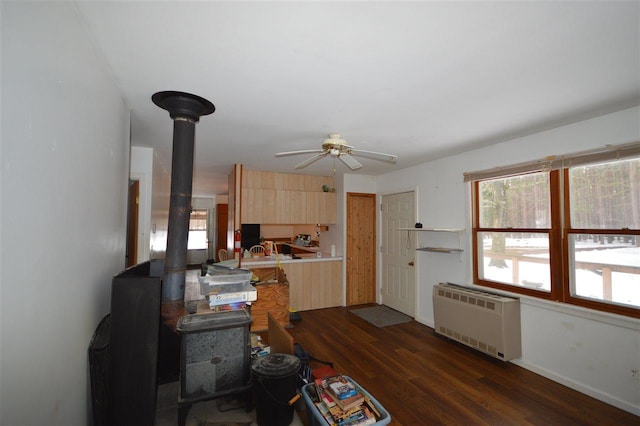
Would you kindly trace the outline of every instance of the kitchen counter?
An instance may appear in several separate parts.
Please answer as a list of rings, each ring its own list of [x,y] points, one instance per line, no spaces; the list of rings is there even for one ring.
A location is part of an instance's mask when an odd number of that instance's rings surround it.
[[[339,261],[343,259],[341,256],[337,256],[331,257],[329,254],[321,253],[321,257],[317,257],[317,253],[301,253],[294,255],[299,258],[297,259],[292,258],[292,255],[286,255],[282,254],[278,255],[281,264],[308,262],[316,262]],[[245,258],[241,259],[241,268],[248,268],[260,266],[273,266],[277,265],[277,261],[276,256],[262,256],[264,257],[252,258]],[[235,260],[231,262],[235,265]]]
[[[290,308],[299,311],[339,306],[343,306],[342,262],[344,257],[338,256],[332,257],[325,253],[321,253],[322,257],[318,258],[316,253],[305,253],[297,255],[301,259],[292,259],[290,255],[280,255],[280,265],[286,274],[289,285]],[[264,256],[266,257],[242,259],[241,268],[246,269],[253,269],[273,267],[278,267],[278,262],[275,256]],[[229,260],[216,264],[231,267],[237,267],[237,260]]]
[[[308,251],[311,252],[316,252],[321,250],[318,246],[306,246],[298,245],[293,243],[281,242],[276,243],[279,244],[286,245],[292,248],[295,248]]]
[[[322,250],[317,246],[308,246],[298,245],[292,242],[278,242],[277,244],[279,253],[291,253],[295,254],[306,253],[316,253]]]
[[[335,256],[333,257],[325,253],[321,253],[321,257],[317,257],[317,253],[302,253],[296,255],[297,259],[292,258],[292,255],[279,254],[280,264],[297,263],[319,262],[338,261],[344,260],[342,256]],[[248,268],[262,266],[277,266],[277,261],[276,256],[260,256],[262,257],[242,258],[241,261],[241,268]],[[225,261],[216,263],[216,264],[229,267],[237,267],[237,261],[234,259]]]

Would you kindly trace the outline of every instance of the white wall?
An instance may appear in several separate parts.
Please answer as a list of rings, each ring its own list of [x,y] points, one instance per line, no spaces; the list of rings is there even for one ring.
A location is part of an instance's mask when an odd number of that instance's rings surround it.
[[[170,165],[163,164],[154,152],[153,161],[153,165],[152,188],[153,186],[151,212],[150,259],[164,259],[166,251],[168,226],[168,219],[170,203],[170,192],[171,178]]]
[[[153,162],[154,152],[152,148],[131,146],[130,179],[139,181],[138,226],[137,263],[149,260],[151,243],[150,244],[151,224],[150,226],[153,186]]]
[[[0,277],[0,425],[83,425],[89,423],[88,346],[98,322],[109,310],[111,277],[125,266],[127,185],[129,157],[129,111],[100,53],[94,50],[73,3],[2,2],[2,85],[1,252],[2,266]]]
[[[377,180],[377,194],[401,192],[408,187],[417,186],[418,219],[426,227],[466,228],[463,244],[466,251],[460,256],[435,253],[418,253],[417,260],[418,306],[416,320],[433,327],[433,310],[431,296],[433,286],[444,281],[462,284],[471,284],[470,209],[470,185],[463,183],[463,172],[479,170],[557,155],[581,151],[609,144],[621,144],[640,140],[640,107],[627,110],[532,135],[380,176]],[[521,302],[523,355],[517,364],[640,416],[640,378],[632,376],[632,369],[640,370],[640,321],[550,302],[522,297]],[[448,238],[444,235],[433,238]]]

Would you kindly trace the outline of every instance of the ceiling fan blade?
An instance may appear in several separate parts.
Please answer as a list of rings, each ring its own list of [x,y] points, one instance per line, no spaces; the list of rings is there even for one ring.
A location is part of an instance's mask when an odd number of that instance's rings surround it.
[[[378,152],[359,150],[355,149],[342,139],[340,134],[334,133],[329,135],[329,138],[324,140],[321,150],[301,150],[276,153],[274,157],[280,157],[304,154],[317,154],[296,165],[295,169],[301,169],[326,156],[333,158],[338,158],[347,166],[352,170],[357,170],[364,166],[351,155],[357,156],[385,162],[395,164],[398,157],[395,155]]]
[[[395,155],[389,154],[370,151],[358,150],[355,149],[351,151],[352,155],[369,158],[374,160],[383,161],[390,163],[395,163],[398,157]]]
[[[301,169],[324,157],[329,154],[327,153],[329,152],[321,151],[320,150],[321,153],[306,160],[300,163],[295,166],[295,169]],[[318,151],[314,151],[312,152],[316,152]]]
[[[313,150],[305,150],[293,151],[276,153],[274,157],[281,157],[295,155],[304,154],[317,153],[321,153],[325,152],[324,150],[320,149],[315,149]]]
[[[350,155],[345,153],[341,154],[340,154],[338,158],[352,170],[356,170],[362,167],[362,164],[360,163],[354,158]]]

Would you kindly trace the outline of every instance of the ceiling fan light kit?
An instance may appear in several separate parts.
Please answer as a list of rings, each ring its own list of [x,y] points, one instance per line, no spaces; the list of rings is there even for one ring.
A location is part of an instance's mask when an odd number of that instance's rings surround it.
[[[376,152],[371,151],[357,150],[352,146],[348,145],[339,133],[331,133],[328,138],[323,141],[322,149],[318,150],[309,150],[291,151],[278,153],[274,156],[279,157],[294,155],[314,153],[316,155],[296,165],[294,169],[301,169],[328,155],[333,158],[338,158],[348,167],[352,170],[356,170],[361,168],[362,164],[356,160],[353,156],[360,156],[374,160],[387,162],[395,164],[397,160],[397,156],[395,155]]]

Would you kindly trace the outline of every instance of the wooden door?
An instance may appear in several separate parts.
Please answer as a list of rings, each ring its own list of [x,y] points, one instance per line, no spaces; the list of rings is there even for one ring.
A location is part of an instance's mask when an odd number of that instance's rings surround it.
[[[347,193],[347,213],[346,280],[347,284],[346,295],[346,302],[347,306],[376,302],[376,194]]]
[[[234,232],[241,229],[242,191],[242,182],[243,166],[240,164],[234,164],[232,172],[229,176],[228,197],[228,222],[226,227],[227,231],[227,239],[226,246],[228,250],[232,250],[234,247]],[[240,258],[240,253],[234,253],[234,257],[239,260]]]
[[[381,264],[382,270],[381,284],[382,288],[382,303],[405,314],[413,317],[415,313],[416,298],[415,245],[415,232],[400,231],[396,228],[412,228],[415,223],[415,200],[414,191],[382,196],[382,260]]]
[[[216,246],[214,252],[214,257],[217,261],[217,251],[224,248],[228,250],[227,243],[228,212],[228,204],[216,204]]]
[[[138,221],[139,211],[138,207],[139,201],[139,180],[130,181],[128,200],[128,213],[127,234],[126,267],[128,267],[137,264],[138,229]]]

